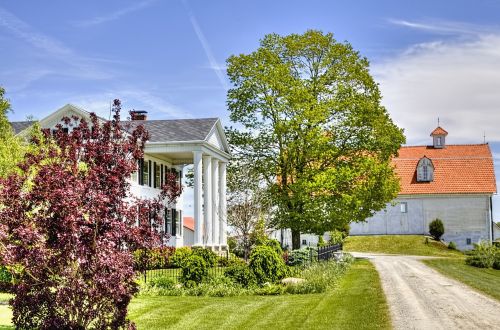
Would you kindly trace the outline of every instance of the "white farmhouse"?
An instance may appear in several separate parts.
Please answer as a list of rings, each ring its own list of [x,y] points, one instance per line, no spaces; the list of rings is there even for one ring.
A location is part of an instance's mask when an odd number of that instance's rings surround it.
[[[454,241],[459,249],[471,249],[473,244],[482,240],[491,241],[500,234],[499,229],[492,219],[492,195],[496,193],[496,184],[492,154],[488,144],[446,145],[447,132],[438,126],[431,134],[433,144],[429,146],[405,146],[400,149],[398,157],[392,160],[400,180],[401,187],[398,197],[382,211],[378,212],[365,222],[351,224],[350,235],[423,234],[428,234],[429,223],[437,217],[444,222],[445,233],[442,239],[448,242]]]
[[[150,138],[145,147],[145,155],[138,165],[138,171],[131,177],[131,194],[143,198],[153,198],[159,194],[159,187],[163,184],[165,173],[174,171],[182,185],[183,170],[186,165],[194,164],[194,226],[193,245],[208,247],[218,250],[227,249],[226,224],[226,166],[230,158],[229,147],[220,120],[216,118],[195,119],[157,120],[147,120],[145,111],[131,112],[132,117],[131,126],[144,125],[145,129],[149,131]],[[172,236],[167,244],[177,247],[184,246],[182,208],[184,195],[173,205],[165,205],[165,218],[163,230]],[[90,113],[78,107],[68,104],[38,122],[42,129],[54,129],[56,125],[61,123],[61,118],[74,116],[89,119]],[[33,123],[29,121],[23,122],[12,122],[11,125],[16,134],[23,135]]]

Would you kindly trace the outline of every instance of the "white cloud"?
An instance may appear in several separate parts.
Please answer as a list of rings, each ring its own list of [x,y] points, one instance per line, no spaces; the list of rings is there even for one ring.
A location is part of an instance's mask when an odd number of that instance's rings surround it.
[[[116,20],[126,15],[131,13],[142,9],[147,7],[157,1],[155,0],[147,0],[145,1],[137,2],[132,5],[118,10],[114,12],[110,13],[106,15],[97,16],[93,18],[86,20],[79,21],[75,23],[76,26],[83,27],[93,26],[112,21]]]
[[[449,132],[448,143],[483,143],[483,133],[488,141],[500,141],[500,131],[498,127],[500,120],[500,43],[500,34],[487,33],[460,40],[441,40],[415,45],[397,56],[372,65],[372,72],[382,91],[384,104],[397,124],[405,129],[408,144],[423,143],[430,143],[429,133],[437,126],[437,118],[441,118],[441,125]]]
[[[183,3],[188,13],[189,18],[198,39],[201,44],[209,62],[210,66],[209,66],[214,72],[217,76],[220,82],[222,87],[226,90],[228,89],[228,85],[226,80],[225,71],[225,67],[218,64],[214,56],[209,43],[204,34],[195,16],[191,10],[186,0],[184,0]]]
[[[439,20],[417,21],[412,21],[397,19],[389,19],[388,21],[392,24],[412,29],[424,31],[437,34],[451,34],[464,36],[469,34],[474,35],[485,33],[492,30],[489,26],[483,26],[460,22],[446,21]]]

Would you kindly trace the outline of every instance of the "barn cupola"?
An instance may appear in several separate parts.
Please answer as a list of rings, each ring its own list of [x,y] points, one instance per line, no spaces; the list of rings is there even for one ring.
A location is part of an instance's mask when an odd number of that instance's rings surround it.
[[[445,148],[445,139],[448,134],[448,132],[441,127],[439,125],[430,135],[433,139],[433,147],[438,149]]]

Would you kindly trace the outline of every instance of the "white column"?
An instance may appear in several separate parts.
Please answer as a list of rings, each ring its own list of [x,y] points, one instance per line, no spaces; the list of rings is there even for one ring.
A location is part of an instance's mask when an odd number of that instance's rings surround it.
[[[193,151],[194,175],[194,226],[195,224],[194,232],[194,246],[203,246],[203,225],[202,202],[202,151]]]
[[[226,167],[227,163],[221,161],[219,164],[219,245],[222,247],[227,247],[227,220],[226,199]]]
[[[212,168],[211,156],[203,156],[203,180],[204,218],[206,241],[206,246],[213,246],[212,237],[213,228],[212,225],[212,188],[211,190],[212,182]]]
[[[218,204],[219,193],[218,188],[219,160],[214,158],[212,160],[212,226],[213,230],[212,241],[215,248],[218,249],[220,245],[219,242],[219,236],[220,232],[219,227],[219,211],[218,207],[219,203]]]

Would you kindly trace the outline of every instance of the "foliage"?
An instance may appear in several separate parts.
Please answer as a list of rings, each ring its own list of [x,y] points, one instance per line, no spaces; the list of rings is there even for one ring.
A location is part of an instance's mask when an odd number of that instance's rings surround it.
[[[279,241],[275,239],[267,239],[264,243],[265,246],[268,246],[272,248],[277,254],[281,256],[283,253],[283,251],[281,245]]]
[[[229,278],[236,283],[240,284],[244,287],[248,287],[256,284],[256,278],[254,274],[250,269],[249,266],[244,263],[242,264],[236,264],[229,267],[224,271],[224,275]]]
[[[270,212],[270,206],[267,189],[262,183],[263,180],[257,172],[253,171],[251,166],[242,160],[234,160],[227,166],[227,219],[228,223],[236,232],[239,238],[234,249],[235,254],[247,260],[253,245],[260,245],[267,237],[265,232],[266,226],[265,216]]]
[[[330,231],[330,235],[329,244],[334,245],[339,244],[343,244],[345,238],[342,232],[341,232],[337,230],[332,230],[334,231]]]
[[[4,266],[0,266],[0,292],[10,292],[12,288],[12,282],[13,280],[11,272]]]
[[[134,257],[135,268],[139,270],[153,269],[157,269],[164,268],[170,266],[171,262],[171,258],[175,251],[175,247],[164,246],[159,247],[155,247],[151,249],[138,249],[133,253]]]
[[[429,225],[429,232],[432,237],[436,240],[439,241],[441,237],[444,233],[445,231],[443,221],[437,218],[430,222]]]
[[[322,247],[326,246],[325,239],[324,241],[323,235],[319,235],[318,237],[318,241],[317,245],[318,247]]]
[[[457,248],[456,244],[452,241],[450,241],[448,245],[448,249],[453,250],[457,250]]]
[[[1,86],[0,89],[0,177],[4,177],[16,170],[17,164],[21,161],[26,150],[26,146],[20,138],[15,136],[7,117],[7,114],[11,109],[9,101],[4,97],[5,91]]]
[[[318,252],[316,248],[312,247],[305,247],[303,248],[290,251],[289,255],[288,256],[288,263],[286,263],[290,266],[294,266],[303,267],[317,260]]]
[[[200,255],[192,255],[187,257],[182,263],[182,273],[181,280],[185,285],[189,282],[193,282],[197,284],[201,283],[208,275],[208,268],[205,260]]]
[[[189,247],[179,247],[181,248],[177,248],[171,258],[170,258],[172,266],[177,267],[182,267],[184,262],[188,257],[192,255],[192,249]]]
[[[233,265],[241,264],[245,264],[245,261],[238,257],[234,254],[233,253],[229,253],[229,256],[218,256],[218,266],[221,267],[227,267]]]
[[[395,198],[399,190],[399,182],[389,161],[394,157],[405,140],[402,130],[393,123],[384,107],[380,104],[381,96],[378,86],[369,73],[369,63],[350,44],[337,42],[331,33],[325,34],[319,31],[310,30],[301,35],[295,34],[284,36],[269,34],[263,38],[258,49],[252,53],[232,56],[227,60],[228,77],[233,86],[228,92],[227,99],[230,117],[241,129],[230,128],[227,133],[235,160],[246,164],[265,181],[273,205],[277,206],[272,218],[276,228],[290,228],[292,232],[293,249],[300,248],[300,233],[313,233],[318,235],[342,226],[352,221],[362,221],[385,207],[385,203]]]
[[[237,239],[234,237],[228,237],[227,240],[228,247],[229,251],[233,252],[234,248],[235,250],[237,246]]]
[[[148,135],[142,126],[128,132],[120,122],[120,100],[115,100],[113,107],[113,120],[103,123],[92,113],[90,124],[84,118],[64,118],[53,137],[47,132],[44,138],[33,137],[33,148],[18,165],[19,170],[0,180],[0,241],[2,261],[12,272],[14,277],[13,322],[17,328],[36,328],[40,329],[65,328],[73,329],[94,328],[121,328],[132,325],[127,321],[127,306],[137,289],[132,251],[141,248],[150,248],[162,241],[154,229],[163,222],[160,213],[166,200],[173,203],[180,193],[180,187],[175,183],[163,187],[159,198],[152,200],[135,199],[129,195],[130,185],[128,179],[136,169],[138,160],[143,156],[143,148]],[[63,125],[72,129],[68,134],[63,129]]]
[[[151,282],[151,286],[158,288],[165,289],[171,289],[174,287],[175,283],[175,282],[171,277],[167,277],[163,276],[164,277],[157,277],[152,279]]]
[[[467,252],[466,264],[476,267],[483,268],[492,268],[494,263],[495,263],[495,259],[500,259],[500,249],[492,245],[489,242],[483,241],[477,244],[474,244],[474,250]]]
[[[274,283],[280,279],[285,275],[286,269],[283,259],[269,246],[258,246],[251,252],[249,266],[251,270],[254,274],[259,284],[262,284],[266,282]]]
[[[321,293],[334,288],[341,276],[349,269],[350,265],[353,261],[353,258],[346,257],[344,261],[339,262],[332,260],[321,262],[315,262],[301,272],[300,277],[306,280],[304,282],[295,284],[287,285],[285,290],[287,293],[300,294]]]
[[[216,253],[210,249],[206,248],[197,247],[192,249],[192,254],[195,255],[202,257],[205,262],[207,267],[213,267],[217,266],[218,261],[218,257]]]
[[[285,287],[279,284],[277,284],[266,282],[263,286],[256,289],[255,292],[256,295],[269,296],[282,295],[285,291]]]

